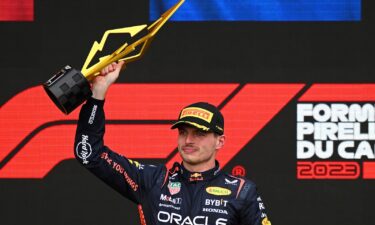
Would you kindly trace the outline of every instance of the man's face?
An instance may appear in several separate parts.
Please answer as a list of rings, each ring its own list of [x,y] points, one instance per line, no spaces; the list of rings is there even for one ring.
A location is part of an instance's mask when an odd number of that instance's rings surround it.
[[[192,166],[200,165],[204,165],[206,163],[214,165],[217,150],[221,148],[224,144],[225,138],[223,134],[222,136],[216,135],[212,132],[206,132],[192,126],[186,125],[181,125],[178,129],[178,149],[183,160],[184,164],[188,164]]]

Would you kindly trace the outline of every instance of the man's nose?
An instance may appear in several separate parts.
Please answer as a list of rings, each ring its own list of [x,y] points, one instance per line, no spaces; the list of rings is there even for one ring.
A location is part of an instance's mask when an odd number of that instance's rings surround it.
[[[188,133],[186,136],[185,142],[188,143],[193,143],[194,141],[194,135],[192,133]]]

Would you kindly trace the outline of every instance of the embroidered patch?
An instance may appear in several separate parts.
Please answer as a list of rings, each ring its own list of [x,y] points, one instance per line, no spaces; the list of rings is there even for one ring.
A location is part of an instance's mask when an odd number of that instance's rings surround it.
[[[171,195],[174,195],[180,192],[181,188],[181,183],[179,182],[169,182],[168,187],[169,191]]]

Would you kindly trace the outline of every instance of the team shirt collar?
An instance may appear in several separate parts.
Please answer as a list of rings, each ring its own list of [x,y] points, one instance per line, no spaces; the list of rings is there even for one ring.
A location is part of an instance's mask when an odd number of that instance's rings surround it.
[[[209,170],[202,172],[191,172],[186,169],[183,165],[183,163],[179,164],[180,163],[175,163],[173,167],[173,168],[169,171],[173,173],[178,171],[182,178],[188,181],[189,182],[196,182],[210,180],[216,176],[220,173],[220,168],[219,163],[216,159],[215,163],[215,167]]]

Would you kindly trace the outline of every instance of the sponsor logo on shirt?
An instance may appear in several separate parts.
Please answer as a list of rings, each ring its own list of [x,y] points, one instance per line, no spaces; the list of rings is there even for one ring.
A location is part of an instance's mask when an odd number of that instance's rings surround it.
[[[92,109],[92,111],[88,122],[89,124],[93,124],[97,109],[98,106],[96,105],[94,105]]]
[[[207,193],[218,196],[226,196],[231,194],[231,191],[229,189],[218,187],[207,187],[206,190]]]
[[[225,178],[225,184],[227,184],[236,186],[238,184],[238,180],[237,179],[233,180],[228,180],[230,179]]]
[[[261,202],[259,202],[259,209],[261,210],[265,210],[264,204]]]
[[[139,163],[138,161],[134,161],[130,159],[127,160],[131,163],[131,164],[136,166],[138,169],[143,170],[144,169],[144,165]]]
[[[76,153],[78,157],[78,158],[82,159],[82,163],[84,164],[88,164],[90,162],[86,159],[89,158],[92,153],[92,149],[90,143],[88,143],[89,136],[84,134],[81,136],[82,138],[81,142],[78,143],[76,147]]]
[[[201,173],[196,173],[198,172],[191,174],[189,180],[190,181],[199,181],[203,180],[203,177]]]
[[[262,220],[262,225],[271,225],[271,223],[268,219],[267,217]]]
[[[257,198],[258,206],[261,212],[261,218],[267,219],[268,221],[267,217],[267,214],[265,212],[265,207],[263,202],[262,201],[261,197],[259,195]],[[270,223],[268,224],[270,225]]]
[[[210,208],[203,208],[202,211],[205,212],[216,213],[228,215],[228,214],[227,210],[222,209]]]
[[[216,219],[215,223],[209,223],[209,217],[207,216],[198,216],[192,217],[188,216],[184,217],[179,214],[175,213],[171,213],[164,211],[159,211],[157,217],[159,222],[164,223],[170,224],[189,225],[213,225],[211,224],[218,225],[226,225],[227,223],[227,219],[221,218]]]
[[[176,210],[180,210],[182,208],[174,205],[167,204],[159,203],[159,207],[171,208]]]
[[[178,174],[176,173],[174,174],[170,176],[169,175],[169,180],[174,180]]]
[[[174,195],[180,192],[181,188],[181,183],[179,182],[169,182],[168,186],[169,192],[172,194],[170,195]]]
[[[205,199],[205,205],[208,206],[222,206],[226,207],[228,202],[227,200],[221,199]]]
[[[114,170],[123,176],[128,185],[131,187],[134,192],[136,192],[138,189],[138,185],[128,174],[125,170],[124,167],[117,162],[110,158],[107,152],[103,152],[101,155],[101,159],[102,159],[109,164],[112,168]]]
[[[182,203],[182,198],[173,198],[170,196],[163,194],[161,194],[160,199],[162,201],[164,201],[179,205]]]

